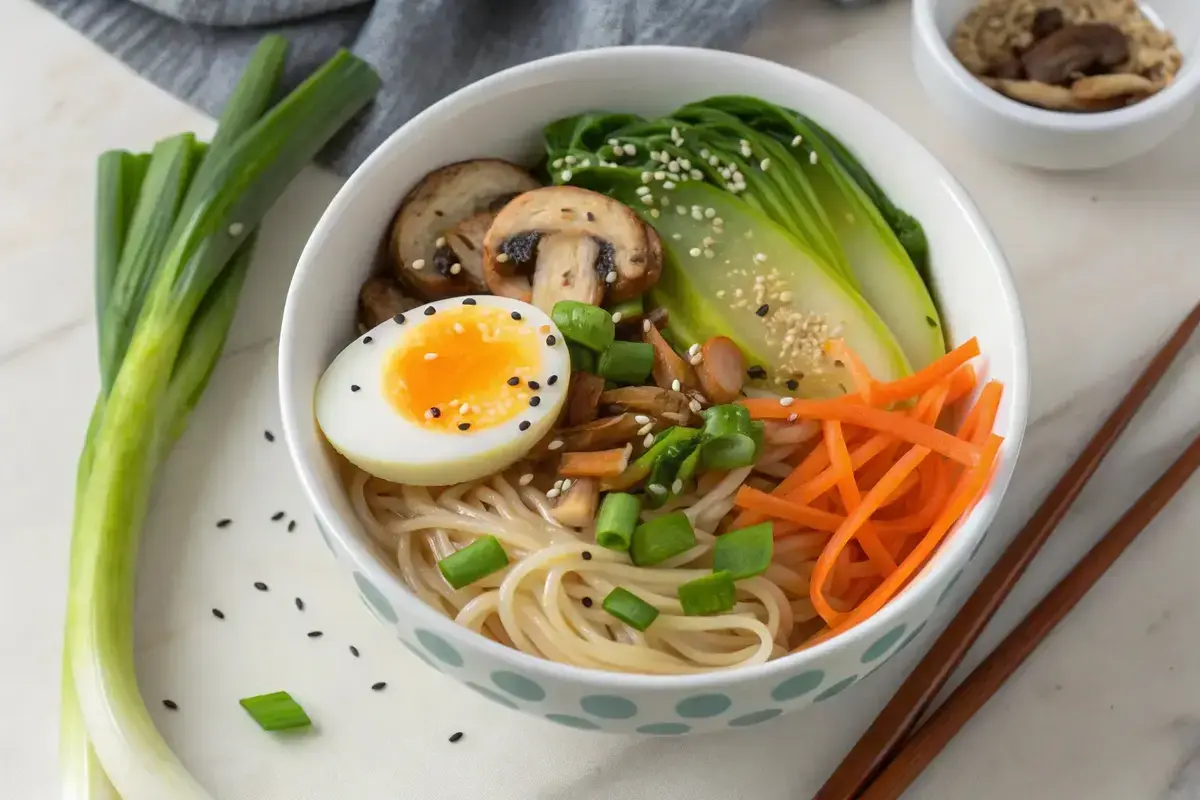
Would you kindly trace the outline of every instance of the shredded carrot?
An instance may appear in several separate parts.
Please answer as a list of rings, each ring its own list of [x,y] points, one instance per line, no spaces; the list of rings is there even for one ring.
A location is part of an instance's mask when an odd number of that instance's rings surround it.
[[[977,377],[974,367],[968,363],[958,368],[951,376],[950,385],[950,392],[945,401],[947,405],[951,405],[973,391],[977,384]]]
[[[862,497],[854,477],[854,470],[842,431],[841,423],[834,421],[826,421],[823,425],[826,444],[832,468],[836,471],[838,493],[847,512],[852,512],[861,502]],[[879,575],[886,576],[896,569],[896,564],[869,523],[864,523],[857,534],[857,538],[865,553]]]
[[[959,431],[959,438],[978,444],[991,433],[1003,391],[1003,385],[996,381],[989,381],[982,389],[976,402],[964,419]]]
[[[873,405],[883,406],[922,394],[935,384],[952,373],[972,359],[980,355],[978,340],[974,337],[910,376],[886,383],[875,383],[872,393]]]

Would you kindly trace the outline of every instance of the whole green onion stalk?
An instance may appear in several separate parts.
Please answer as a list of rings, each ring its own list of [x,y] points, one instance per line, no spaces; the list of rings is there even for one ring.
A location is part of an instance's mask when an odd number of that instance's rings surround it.
[[[210,797],[173,755],[155,728],[137,688],[133,656],[133,608],[138,541],[155,475],[196,405],[219,358],[251,259],[256,228],[291,180],[376,93],[379,80],[367,64],[344,51],[336,55],[279,103],[272,106],[286,55],[286,40],[272,35],[259,44],[227,104],[211,143],[206,146],[187,133],[157,143],[150,154],[104,153],[98,164],[96,286],[101,385],[78,466],[64,657],[61,745],[65,797],[77,800],[186,800]]]

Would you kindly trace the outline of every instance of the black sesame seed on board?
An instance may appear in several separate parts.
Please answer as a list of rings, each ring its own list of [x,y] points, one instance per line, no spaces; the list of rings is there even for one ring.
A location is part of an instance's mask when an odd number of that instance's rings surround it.
[[[518,426],[520,431],[525,431],[529,429],[532,424],[528,421],[521,421]]]
[[[364,344],[369,344],[373,341],[373,337],[369,336],[365,336],[362,340],[363,345]]]
[[[463,300],[462,303],[464,305],[476,305],[477,303],[476,299],[468,297]]]
[[[938,323],[930,316],[926,316],[925,319],[929,327],[934,328],[938,327]]]
[[[760,380],[766,377],[767,375],[766,369],[759,365],[753,365],[747,369],[747,376],[753,380]]]
[[[440,417],[441,413],[439,407],[431,407],[429,410],[430,416],[435,419]]]
[[[232,522],[232,520],[228,518],[219,519],[215,526],[218,528],[225,528],[229,526]]]
[[[769,310],[769,305],[764,303],[756,309],[755,313],[759,318],[764,317],[768,314]]]
[[[449,743],[456,743],[461,740],[464,736],[464,732],[456,732],[449,737]]]
[[[518,311],[512,311],[510,315],[513,320],[517,321],[521,320],[522,316]]]
[[[583,551],[582,556],[583,560],[588,561],[592,560],[593,554],[589,551]]]
[[[294,532],[297,526],[297,522],[294,520],[290,520],[287,526],[287,532],[291,533]]]
[[[589,608],[593,606],[593,601],[591,597],[585,597],[581,599],[582,606]]]
[[[294,601],[296,608],[301,611],[304,611],[305,607],[305,603],[300,597],[296,597]]]
[[[558,380],[558,376],[555,374],[549,376],[547,380],[547,385],[552,386],[556,384]]]
[[[435,314],[437,310],[432,306],[428,306],[423,313],[426,316],[431,316]]]
[[[254,586],[258,591],[265,592],[269,590],[268,584],[260,581],[254,582]]]
[[[529,398],[529,406],[535,407],[539,405],[542,399],[538,396],[534,396]]]
[[[269,430],[264,430],[264,438],[269,442],[274,442],[275,438],[274,434]]]
[[[165,699],[161,702],[165,707],[171,710],[178,710],[178,704],[174,701],[169,699]]]
[[[349,387],[352,392],[356,392],[360,391],[361,387],[357,384],[353,384]]]
[[[349,650],[353,657],[357,658],[361,655],[357,647],[353,645],[349,645]]]
[[[225,619],[225,614],[221,610],[217,608],[213,608],[211,611],[212,615],[218,619]]]
[[[383,690],[387,687],[387,683],[381,681],[374,683],[371,687],[371,689],[378,692]]]
[[[393,321],[397,324],[403,324],[406,320],[405,315],[402,313],[393,316]]]
[[[471,424],[467,422],[462,422],[457,425],[459,430],[463,431],[470,430]]]
[[[271,516],[271,521],[279,521],[283,519],[285,515],[285,511],[279,511]]]
[[[547,336],[545,341],[547,345],[552,347],[556,345],[557,341],[556,337],[552,334]]]
[[[540,384],[536,381],[532,380],[528,382],[528,387],[532,390],[536,391],[540,389]]]
[[[519,386],[520,381],[519,377],[513,376],[506,381],[509,386]]]
[[[318,630],[314,630],[307,633],[307,637],[314,639],[319,638],[323,636],[323,632]]]
[[[788,379],[785,385],[789,390],[794,391],[798,389],[798,381],[795,379]]]

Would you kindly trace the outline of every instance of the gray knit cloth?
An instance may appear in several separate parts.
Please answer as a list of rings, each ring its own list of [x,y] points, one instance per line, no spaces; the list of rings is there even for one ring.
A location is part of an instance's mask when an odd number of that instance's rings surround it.
[[[473,81],[507,67],[557,53],[610,45],[673,44],[722,47],[737,43],[747,32],[768,0],[374,0],[98,0],[39,0],[42,4],[156,84],[214,115],[218,113],[251,49],[265,32],[280,32],[292,42],[286,81],[290,88],[340,47],[348,48],[373,65],[383,80],[383,89],[364,117],[323,155],[322,160],[346,175],[397,127],[440,98]]]

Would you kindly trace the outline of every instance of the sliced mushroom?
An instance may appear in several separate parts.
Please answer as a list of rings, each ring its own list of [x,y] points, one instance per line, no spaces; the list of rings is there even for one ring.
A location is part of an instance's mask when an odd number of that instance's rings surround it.
[[[654,363],[652,369],[652,375],[656,384],[661,388],[674,390],[676,381],[678,381],[680,390],[695,390],[700,388],[700,383],[695,371],[666,341],[655,326],[651,325],[643,334],[645,341],[654,347]]]
[[[596,480],[587,477],[575,480],[550,513],[561,524],[568,527],[584,527],[594,520],[599,498],[599,486]]]
[[[1104,23],[1087,23],[1076,25],[1067,25],[1041,39],[1023,53],[1021,58],[1026,74],[1030,80],[1053,85],[1064,85],[1079,76],[1108,70],[1126,61],[1129,56],[1129,43],[1125,33],[1115,26]]]
[[[652,386],[629,386],[606,391],[598,397],[600,404],[609,412],[621,413],[626,411],[655,416],[661,416],[668,413],[686,415],[690,413],[688,398],[683,393]]]
[[[731,403],[739,397],[746,375],[746,364],[744,356],[735,343],[726,337],[718,336],[707,340],[701,348],[702,359],[696,370],[705,394],[715,404]]]
[[[525,300],[550,313],[555,302],[568,298],[599,305],[603,300],[620,301],[637,297],[657,282],[661,269],[662,247],[657,234],[628,207],[605,195],[572,186],[554,186],[527,192],[511,201],[496,217],[485,239],[484,273],[488,287],[494,293]]]
[[[499,159],[478,159],[451,164],[428,173],[409,193],[402,204],[392,229],[391,250],[397,277],[425,299],[434,299],[487,290],[482,259],[484,237],[496,214],[512,197],[539,187],[537,181],[524,169]]]
[[[568,451],[581,451],[602,450],[623,446],[635,438],[642,424],[637,422],[633,413],[626,413],[618,416],[603,418],[561,431],[558,436],[564,443],[563,450]]]
[[[576,426],[596,420],[599,403],[604,391],[605,382],[603,378],[594,374],[581,371],[575,371],[571,375],[567,401],[567,425]]]
[[[357,317],[358,326],[360,333],[370,330],[379,324],[419,305],[419,301],[406,296],[398,282],[391,275],[376,275],[369,278],[360,289]]]

